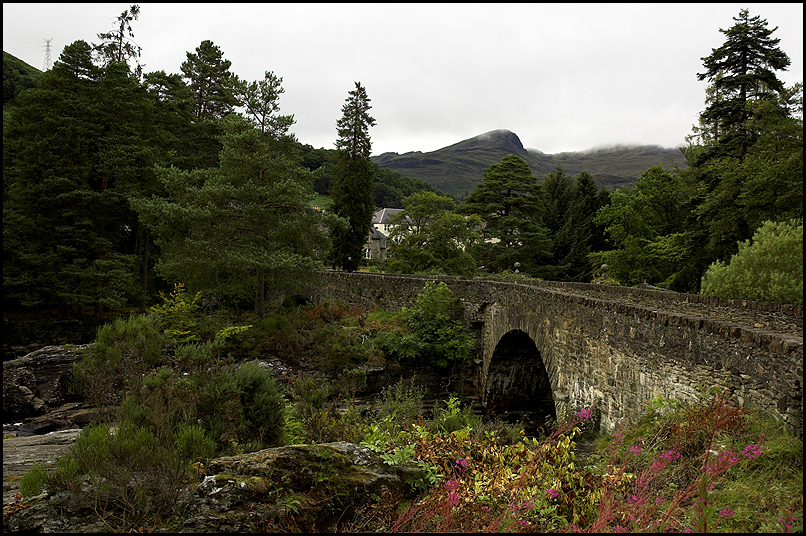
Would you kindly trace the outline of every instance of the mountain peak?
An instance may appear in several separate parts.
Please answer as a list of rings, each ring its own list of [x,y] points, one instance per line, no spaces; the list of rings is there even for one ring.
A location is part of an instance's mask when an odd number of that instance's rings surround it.
[[[497,129],[476,136],[445,148],[447,150],[463,151],[467,150],[476,149],[480,147],[503,149],[508,153],[524,156],[526,152],[518,136],[514,133],[505,129]]]

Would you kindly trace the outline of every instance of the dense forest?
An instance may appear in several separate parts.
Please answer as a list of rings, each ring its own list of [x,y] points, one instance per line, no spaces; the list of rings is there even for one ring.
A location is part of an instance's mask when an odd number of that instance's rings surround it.
[[[75,42],[65,47],[52,69],[42,74],[4,52],[3,239],[4,311],[57,311],[63,318],[99,314],[127,307],[145,308],[176,283],[211,294],[221,303],[260,311],[320,267],[339,267],[348,254],[359,260],[375,207],[403,207],[399,236],[390,241],[390,261],[371,269],[465,275],[514,272],[536,278],[586,282],[596,279],[623,285],[649,284],[678,291],[711,293],[774,301],[802,302],[802,83],[786,88],[776,75],[790,64],[765,20],[742,10],[725,34],[725,43],[703,59],[702,73],[677,73],[709,81],[704,108],[684,150],[688,167],[671,171],[656,167],[646,170],[635,183],[608,194],[586,172],[572,177],[559,167],[538,181],[521,158],[512,154],[485,170],[483,180],[463,203],[445,195],[423,181],[383,169],[370,160],[370,92],[359,83],[348,95],[334,136],[336,149],[312,148],[294,137],[294,116],[279,113],[282,78],[268,69],[263,80],[245,81],[233,73],[223,51],[210,40],[203,41],[173,73],[141,71],[138,48],[131,44],[140,7],[133,6],[119,17],[112,32],[98,34],[99,43]]]

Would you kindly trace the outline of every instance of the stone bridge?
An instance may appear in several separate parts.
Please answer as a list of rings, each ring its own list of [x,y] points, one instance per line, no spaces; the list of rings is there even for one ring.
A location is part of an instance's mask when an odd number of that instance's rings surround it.
[[[343,301],[366,309],[378,308],[393,310],[412,305],[427,281],[444,281],[464,305],[466,325],[478,332],[475,389],[484,406],[494,413],[520,413],[521,418],[538,421],[593,404],[600,412],[602,430],[612,429],[622,417],[639,414],[658,396],[686,403],[714,387],[727,392],[740,407],[760,407],[778,416],[802,437],[803,375],[803,306],[783,305],[654,290],[579,283],[417,276],[335,271],[321,273],[322,285],[309,292],[312,303]]]

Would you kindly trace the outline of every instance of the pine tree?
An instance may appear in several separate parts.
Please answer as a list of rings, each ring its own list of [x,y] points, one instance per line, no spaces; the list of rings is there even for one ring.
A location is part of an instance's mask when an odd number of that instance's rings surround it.
[[[221,49],[209,40],[204,40],[196,49],[195,53],[188,52],[186,61],[182,63],[181,70],[194,96],[194,114],[197,122],[201,122],[221,118],[233,110],[238,103],[233,91],[234,83],[237,79],[230,71],[231,61],[224,59]]]
[[[715,139],[715,145],[702,156],[707,158],[732,156],[742,160],[758,135],[749,122],[753,119],[753,110],[747,105],[751,102],[766,99],[777,99],[785,88],[774,72],[788,69],[790,58],[777,46],[780,40],[771,36],[777,28],[767,29],[767,21],[757,16],[751,17],[747,9],[741,9],[738,17],[734,17],[735,25],[726,30],[719,29],[727,38],[724,44],[702,59],[706,71],[697,75],[698,80],[708,80],[711,84],[708,107],[701,114],[701,124]]]
[[[375,125],[375,119],[369,115],[370,102],[365,89],[359,82],[355,82],[355,89],[349,92],[349,96],[342,108],[342,116],[337,122],[338,137],[336,143],[338,157],[331,189],[333,201],[332,210],[346,221],[346,225],[337,225],[330,229],[333,246],[331,253],[331,262],[334,267],[340,267],[349,256],[355,260],[360,258],[368,236],[374,211],[373,188],[374,167],[370,160],[371,148],[369,128]]]
[[[486,241],[473,247],[471,253],[479,264],[495,272],[514,269],[515,262],[520,263],[521,271],[532,274],[536,273],[549,257],[551,242],[544,227],[539,223],[542,216],[540,188],[527,163],[517,155],[506,155],[499,164],[494,164],[485,170],[483,182],[478,184],[459,211],[463,214],[478,215],[485,223],[484,233]]]
[[[169,280],[186,283],[191,290],[212,290],[225,298],[242,300],[247,287],[254,289],[255,311],[263,312],[266,300],[271,301],[304,283],[319,265],[318,255],[325,247],[323,234],[319,231],[317,215],[309,206],[313,197],[312,176],[286,149],[285,133],[274,139],[238,114],[231,114],[222,120],[223,136],[218,168],[183,171],[175,168],[158,168],[158,175],[167,193],[134,203],[143,221],[152,229],[162,254],[156,270]]]

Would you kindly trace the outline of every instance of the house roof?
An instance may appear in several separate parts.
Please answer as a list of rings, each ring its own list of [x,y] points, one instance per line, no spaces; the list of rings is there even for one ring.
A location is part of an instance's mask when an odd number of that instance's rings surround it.
[[[372,225],[383,224],[389,224],[394,216],[398,215],[403,209],[384,208],[374,212],[372,220]]]

